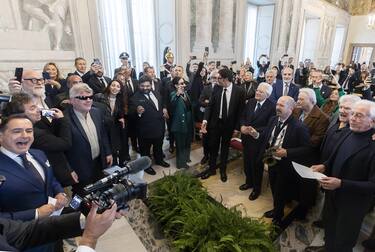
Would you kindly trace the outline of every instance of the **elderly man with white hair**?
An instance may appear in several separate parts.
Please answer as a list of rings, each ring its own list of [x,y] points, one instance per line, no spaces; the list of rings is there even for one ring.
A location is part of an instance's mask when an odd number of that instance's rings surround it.
[[[323,209],[323,217],[325,233],[325,247],[326,251],[341,252],[351,251],[355,245],[358,237],[363,219],[373,204],[373,199],[375,191],[375,143],[372,139],[372,136],[375,132],[374,128],[375,124],[375,103],[367,100],[362,100],[355,103],[349,123],[351,129],[344,133],[338,142],[330,158],[322,164],[310,167],[315,171],[323,172],[328,176],[319,181],[322,188],[326,190],[325,197],[325,201]]]
[[[243,149],[244,170],[246,175],[246,182],[238,188],[241,190],[245,190],[253,188],[253,190],[249,197],[249,200],[256,200],[260,194],[263,171],[263,163],[257,162],[259,153],[259,146],[260,142],[259,139],[255,139],[252,133],[255,130],[259,132],[263,131],[267,125],[268,120],[275,115],[275,104],[268,99],[272,92],[272,86],[267,83],[263,82],[258,85],[255,95],[255,98],[250,99],[246,105],[240,120],[240,126]]]
[[[93,90],[85,83],[73,85],[69,91],[70,103],[72,106],[68,107],[64,112],[66,117],[70,121],[72,137],[72,146],[67,152],[68,161],[77,174],[79,183],[73,185],[73,191],[76,193],[83,193],[83,187],[98,180],[104,176],[102,170],[112,165],[112,159],[111,150],[108,137],[104,127],[102,112],[92,106],[93,100]]]
[[[319,153],[320,146],[329,124],[329,119],[327,115],[322,112],[316,104],[317,102],[315,91],[309,88],[303,88],[299,90],[297,105],[293,112],[293,116],[298,119],[309,129],[310,141],[311,145],[307,148],[303,150],[290,150],[288,153],[289,158],[293,159],[297,159],[304,155],[304,159],[299,163],[309,166],[320,162]],[[298,208],[297,215],[297,219],[305,219],[308,211],[315,204],[317,193],[317,182],[313,180],[305,179],[300,178],[299,183],[300,198],[299,200],[300,204]]]

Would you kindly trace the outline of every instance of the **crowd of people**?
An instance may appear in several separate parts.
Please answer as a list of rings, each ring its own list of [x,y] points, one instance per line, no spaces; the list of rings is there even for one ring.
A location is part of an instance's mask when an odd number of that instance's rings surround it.
[[[227,66],[215,61],[209,61],[206,53],[202,61],[192,63],[195,57],[189,57],[185,71],[183,66],[174,64],[174,54],[166,49],[164,61],[158,78],[155,68],[145,61],[143,70],[137,74],[130,64],[129,53],[120,53],[121,66],[115,69],[113,77],[107,76],[100,60],[95,58],[86,72],[87,61],[83,58],[75,58],[75,71],[63,78],[55,62],[48,62],[43,69],[48,75],[42,75],[37,71],[24,69],[21,81],[14,78],[9,80],[10,101],[3,107],[0,131],[0,175],[6,176],[7,182],[0,189],[0,217],[25,221],[44,218],[66,205],[68,200],[63,188],[71,187],[73,194],[84,194],[83,188],[103,177],[103,169],[115,165],[122,166],[131,159],[131,151],[137,152],[142,156],[153,156],[154,164],[164,167],[171,166],[164,160],[163,141],[169,140],[169,151],[176,154],[176,169],[189,169],[191,144],[195,140],[201,140],[203,151],[202,165],[207,165],[207,169],[199,175],[203,180],[215,175],[218,167],[221,181],[226,183],[228,154],[232,137],[240,137],[242,141],[243,168],[245,173],[244,183],[238,188],[243,191],[252,189],[248,200],[255,201],[261,194],[264,167],[267,166],[273,199],[273,209],[263,214],[279,226],[283,226],[284,206],[288,201],[295,200],[299,203],[297,219],[305,219],[308,212],[315,204],[319,186],[324,190],[325,199],[322,217],[325,231],[325,248],[329,251],[350,251],[356,243],[363,218],[372,207],[375,189],[375,164],[374,131],[375,121],[374,84],[375,64],[371,70],[365,63],[338,64],[333,68],[317,69],[309,59],[293,66],[294,59],[286,54],[281,57],[278,65],[272,66],[267,55],[260,55],[255,68],[248,59],[237,71],[233,64]],[[328,176],[318,181],[301,178],[294,170],[292,161],[311,167],[315,171],[323,172]],[[157,174],[151,165],[144,171],[151,175]],[[56,205],[49,203],[48,197],[55,198]],[[44,251],[52,251],[50,245],[44,245]]]

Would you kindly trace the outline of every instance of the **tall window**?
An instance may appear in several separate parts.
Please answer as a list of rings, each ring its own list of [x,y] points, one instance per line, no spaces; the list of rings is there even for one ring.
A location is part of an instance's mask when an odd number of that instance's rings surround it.
[[[252,4],[248,4],[247,13],[246,32],[245,39],[244,58],[250,58],[251,61],[254,62],[255,54],[254,56],[255,46],[257,19],[257,6]]]
[[[107,71],[107,75],[112,76],[115,68],[120,66],[119,56],[121,52],[128,52],[131,58],[132,66],[136,68],[137,73],[143,71],[142,66],[143,61],[147,61],[152,65],[156,66],[157,53],[156,46],[155,23],[155,11],[153,0],[132,0],[128,1],[118,0],[97,0],[100,27],[103,53],[104,57],[103,62]]]
[[[345,29],[343,26],[337,26],[336,29],[334,43],[332,53],[331,62],[331,66],[333,67],[338,63],[340,59],[342,54],[344,41]]]

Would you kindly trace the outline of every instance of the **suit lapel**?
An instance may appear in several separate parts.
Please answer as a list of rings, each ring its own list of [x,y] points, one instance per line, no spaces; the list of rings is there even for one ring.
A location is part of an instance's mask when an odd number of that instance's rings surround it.
[[[16,177],[20,178],[22,180],[26,181],[34,186],[35,188],[44,190],[44,185],[42,185],[39,179],[31,175],[24,167],[20,165],[15,161],[10,158],[1,152],[0,151],[0,156],[4,159],[4,163],[2,163],[3,168],[8,166],[7,172],[12,174]],[[46,176],[46,182],[47,180],[47,174]],[[8,163],[9,165],[5,164]]]
[[[88,138],[80,122],[73,109],[71,109],[71,114],[72,120],[82,135],[89,144],[89,142]]]
[[[237,93],[236,86],[235,87],[233,83],[232,86],[232,90],[230,99],[229,103],[228,112],[228,116],[231,115],[233,115],[234,114],[232,110],[233,110],[235,99],[236,93],[235,95],[236,91]]]

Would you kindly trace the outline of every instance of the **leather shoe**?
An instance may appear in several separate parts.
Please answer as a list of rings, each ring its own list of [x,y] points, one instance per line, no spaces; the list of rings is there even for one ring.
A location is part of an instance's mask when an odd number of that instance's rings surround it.
[[[185,169],[189,169],[191,167],[189,165],[185,164],[186,165],[178,166],[177,165],[177,169],[183,169],[181,168]]]
[[[227,181],[227,177],[226,172],[220,172],[220,178],[222,182],[226,182]]]
[[[249,200],[251,201],[255,200],[259,197],[260,193],[256,191],[252,191],[252,192],[249,196]]]
[[[201,159],[200,164],[202,165],[208,162],[209,158],[208,156],[205,156]]]
[[[211,176],[216,175],[216,171],[212,171],[208,170],[209,171],[204,172],[202,176],[201,175],[201,179],[205,180],[206,179],[207,179]]]
[[[151,167],[148,168],[144,170],[147,174],[152,175],[156,175],[156,171]]]
[[[274,209],[270,210],[264,213],[264,217],[269,218],[273,218],[274,210],[272,210]]]
[[[305,252],[325,252],[326,250],[325,251],[325,246],[309,246],[305,248],[304,251]]]
[[[366,239],[368,240],[364,240],[362,243],[362,246],[366,248],[367,249],[374,250],[375,248],[375,239]]]
[[[158,165],[166,168],[171,166],[170,165],[170,164],[162,160],[162,161],[156,163],[156,165]]]
[[[242,184],[239,188],[239,190],[244,191],[249,189],[253,187],[252,186],[246,183],[244,184]]]

